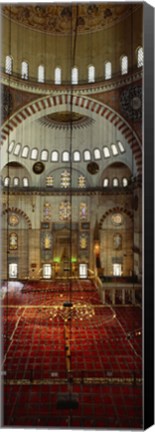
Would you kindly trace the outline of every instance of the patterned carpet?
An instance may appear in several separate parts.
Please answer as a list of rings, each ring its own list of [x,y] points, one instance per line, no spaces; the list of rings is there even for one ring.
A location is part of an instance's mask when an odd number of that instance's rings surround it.
[[[103,306],[96,289],[91,281],[76,281],[69,283],[61,282],[39,282],[27,284],[21,288],[6,289],[1,305],[2,309],[4,352],[3,368],[4,378],[4,426],[56,427],[121,428],[142,428],[142,337],[141,330],[142,312],[139,306],[122,306],[112,307],[108,305]],[[78,406],[74,409],[69,402],[67,407],[59,407],[58,400],[67,394],[69,398],[76,396]]]

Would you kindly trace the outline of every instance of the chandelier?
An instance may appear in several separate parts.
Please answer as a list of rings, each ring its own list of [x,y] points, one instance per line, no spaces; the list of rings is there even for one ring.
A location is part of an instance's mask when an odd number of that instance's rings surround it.
[[[57,317],[61,318],[66,323],[71,320],[74,321],[78,320],[82,321],[86,319],[90,319],[95,316],[95,311],[92,305],[87,303],[82,303],[78,302],[74,304],[70,302],[66,302],[62,305],[60,305],[54,306],[50,312],[50,319],[53,319]]]

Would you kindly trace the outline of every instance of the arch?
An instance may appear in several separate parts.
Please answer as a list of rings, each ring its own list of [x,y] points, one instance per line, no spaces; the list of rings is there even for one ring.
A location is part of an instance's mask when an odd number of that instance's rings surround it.
[[[20,216],[24,217],[25,221],[27,222],[29,230],[30,229],[32,229],[32,224],[30,219],[25,212],[24,213],[21,209],[14,207],[10,207],[12,208],[8,208],[2,211],[2,216],[3,216],[8,213],[10,212],[11,213],[15,213],[19,215]]]
[[[10,134],[10,131],[13,131],[17,126],[25,121],[32,116],[43,111],[47,108],[53,108],[59,105],[70,105],[85,109],[98,115],[109,121],[117,130],[121,132],[125,139],[128,143],[134,155],[138,174],[141,174],[142,170],[142,159],[141,142],[139,138],[136,133],[124,118],[114,110],[101,102],[95,101],[90,98],[82,96],[66,94],[59,94],[61,95],[43,97],[33,102],[21,109],[17,112],[4,123],[1,134],[2,139],[1,144],[7,139]]]
[[[115,207],[114,207],[106,211],[101,218],[99,222],[99,229],[103,228],[102,227],[102,225],[107,216],[109,216],[109,215],[117,212],[119,213],[123,213],[128,216],[129,216],[131,220],[133,220],[133,216],[132,212],[131,212],[125,208],[117,206]]]

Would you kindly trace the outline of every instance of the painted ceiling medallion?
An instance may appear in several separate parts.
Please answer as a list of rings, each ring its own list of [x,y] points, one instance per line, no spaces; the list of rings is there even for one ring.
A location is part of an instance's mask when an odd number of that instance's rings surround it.
[[[123,218],[121,214],[119,213],[114,213],[111,218],[112,223],[115,225],[121,225],[123,221]]]
[[[19,219],[17,215],[15,214],[10,214],[9,217],[9,225],[11,226],[15,226],[19,224]]]
[[[30,4],[26,3],[21,5],[7,4],[2,6],[2,13],[10,19],[14,21],[31,29],[44,32],[51,34],[70,34],[72,28],[73,30],[77,27],[79,33],[88,33],[101,30],[119,22],[127,16],[130,15],[133,10],[139,7],[139,5],[108,3],[97,4],[97,3],[82,3],[75,4],[77,3],[68,4],[62,3],[46,4],[42,3]]]
[[[33,170],[35,174],[41,174],[44,170],[45,168],[43,163],[39,161],[37,162],[33,165]]]
[[[99,170],[99,165],[95,162],[91,162],[87,165],[87,169],[89,173],[93,175],[94,175],[95,173],[96,175]]]
[[[52,128],[65,129],[70,129],[72,126],[74,129],[86,127],[93,123],[94,121],[93,119],[87,116],[84,116],[74,112],[68,111],[64,111],[62,112],[58,112],[47,115],[42,117],[38,120],[43,126]]]

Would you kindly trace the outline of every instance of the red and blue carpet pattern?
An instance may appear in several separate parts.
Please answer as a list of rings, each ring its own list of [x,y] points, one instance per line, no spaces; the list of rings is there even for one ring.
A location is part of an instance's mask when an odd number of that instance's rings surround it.
[[[4,359],[3,363],[4,379],[4,426],[54,427],[123,428],[142,428],[142,339],[141,330],[142,312],[139,306],[120,306],[112,307],[101,303],[97,290],[91,281],[53,282],[41,282],[28,283],[20,290],[6,291],[2,301],[3,335],[4,347],[3,351]],[[67,394],[69,392],[78,394],[78,407],[61,409],[56,406],[59,393]],[[64,321],[63,306],[68,301],[77,308],[77,313],[69,316],[68,320]],[[85,306],[88,311],[93,311],[92,315],[88,313],[81,318],[80,309]]]

